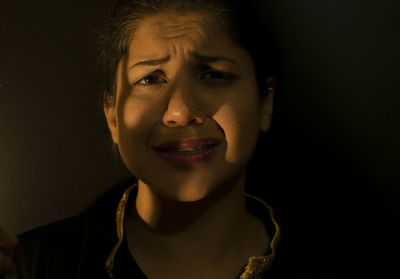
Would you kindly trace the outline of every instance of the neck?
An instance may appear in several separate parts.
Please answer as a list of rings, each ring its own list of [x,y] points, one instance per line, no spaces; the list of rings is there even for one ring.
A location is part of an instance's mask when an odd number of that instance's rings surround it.
[[[201,278],[234,278],[250,256],[263,254],[267,246],[268,236],[261,221],[249,214],[246,209],[244,188],[245,180],[243,175],[237,182],[219,193],[212,195],[206,199],[195,202],[179,202],[161,197],[139,182],[138,192],[136,202],[128,216],[126,227],[129,249],[131,253],[143,270],[157,279],[157,271],[175,274],[175,278],[180,278],[178,273],[182,272],[182,278],[186,278],[189,272],[203,270],[219,276],[213,277],[209,274],[203,274]],[[179,269],[177,269],[176,263],[179,263]]]

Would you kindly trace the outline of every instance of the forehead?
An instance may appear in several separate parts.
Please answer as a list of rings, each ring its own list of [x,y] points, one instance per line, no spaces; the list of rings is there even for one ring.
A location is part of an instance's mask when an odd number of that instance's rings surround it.
[[[204,13],[196,12],[188,12],[186,13],[162,13],[149,16],[141,20],[132,40],[129,51],[131,58],[137,58],[146,57],[150,55],[154,56],[173,55],[178,51],[183,51],[187,53],[196,52],[203,52],[211,55],[225,51],[229,51],[232,47],[236,47],[233,42],[227,35],[227,34],[219,24],[215,18]]]

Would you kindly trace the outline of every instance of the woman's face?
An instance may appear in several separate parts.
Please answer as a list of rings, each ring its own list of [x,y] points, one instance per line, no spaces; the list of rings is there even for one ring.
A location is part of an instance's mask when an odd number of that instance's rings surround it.
[[[143,19],[133,37],[127,56],[120,61],[117,73],[117,93],[115,106],[109,107],[105,106],[105,113],[113,140],[118,145],[121,156],[128,169],[139,179],[139,185],[145,184],[157,193],[173,200],[186,201],[196,201],[205,198],[221,187],[226,187],[244,177],[245,169],[255,147],[260,130],[268,131],[272,109],[272,93],[267,97],[259,97],[252,60],[247,52],[232,42],[215,21],[200,13],[173,14],[164,13],[151,16]],[[272,80],[266,81],[272,86]]]

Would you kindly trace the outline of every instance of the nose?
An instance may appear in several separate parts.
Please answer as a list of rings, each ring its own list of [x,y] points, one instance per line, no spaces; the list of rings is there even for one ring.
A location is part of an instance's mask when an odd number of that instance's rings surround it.
[[[195,124],[200,125],[204,122],[205,118],[194,92],[189,83],[185,84],[176,85],[173,89],[172,87],[169,95],[166,111],[164,112],[162,120],[164,124],[168,127],[184,127],[188,125]]]

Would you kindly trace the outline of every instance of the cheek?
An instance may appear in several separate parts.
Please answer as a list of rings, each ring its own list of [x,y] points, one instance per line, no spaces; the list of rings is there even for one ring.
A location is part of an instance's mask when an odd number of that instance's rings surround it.
[[[249,160],[257,142],[259,130],[259,121],[255,104],[248,99],[246,100],[237,99],[236,101],[226,103],[220,107],[218,111],[214,114],[214,119],[223,130],[225,134],[225,139],[227,143],[227,149],[225,159],[227,162],[232,163]]]
[[[156,105],[149,105],[146,100],[130,99],[129,98],[122,102],[118,106],[118,131],[119,149],[122,159],[129,168],[134,163],[132,159],[140,157],[140,153],[144,150],[143,146],[147,145],[147,138],[155,120],[157,107]]]

